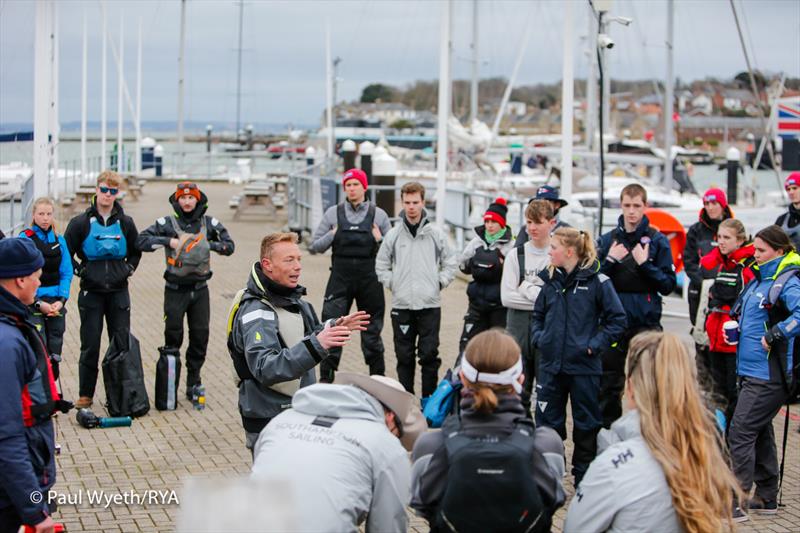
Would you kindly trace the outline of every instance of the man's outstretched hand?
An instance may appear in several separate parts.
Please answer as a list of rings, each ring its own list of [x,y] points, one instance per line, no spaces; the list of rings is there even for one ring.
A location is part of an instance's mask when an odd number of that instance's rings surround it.
[[[371,316],[364,311],[356,311],[354,313],[344,316],[338,318],[335,323],[336,326],[342,326],[347,327],[349,331],[364,331],[369,323],[369,320]]]

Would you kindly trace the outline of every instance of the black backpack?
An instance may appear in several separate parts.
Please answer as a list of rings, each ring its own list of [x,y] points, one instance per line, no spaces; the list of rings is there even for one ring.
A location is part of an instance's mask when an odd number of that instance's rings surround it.
[[[137,417],[145,415],[150,409],[149,399],[144,382],[139,342],[132,334],[128,333],[114,335],[104,357],[102,368],[107,400],[106,408],[112,417],[128,416]]]
[[[455,431],[447,435],[445,443],[449,468],[447,485],[435,518],[437,531],[485,532],[545,532],[551,529],[551,513],[544,507],[534,476],[533,460],[545,460],[534,448],[534,428],[531,422],[520,418],[509,435],[491,435],[471,436],[462,431],[459,424]]]

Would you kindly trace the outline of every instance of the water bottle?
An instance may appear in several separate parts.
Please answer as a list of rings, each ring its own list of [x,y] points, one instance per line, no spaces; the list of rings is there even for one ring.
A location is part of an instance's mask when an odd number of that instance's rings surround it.
[[[203,410],[205,407],[205,399],[206,401],[205,392],[205,387],[201,384],[196,384],[193,388],[192,402],[195,409],[198,410]]]

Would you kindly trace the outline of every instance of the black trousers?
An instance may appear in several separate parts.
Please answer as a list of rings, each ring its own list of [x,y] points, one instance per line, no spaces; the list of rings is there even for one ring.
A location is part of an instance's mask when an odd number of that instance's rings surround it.
[[[200,382],[200,371],[205,361],[209,338],[210,304],[208,286],[197,289],[177,289],[165,288],[164,299],[165,333],[165,346],[179,350],[182,345],[184,333],[184,315],[188,321],[189,343],[186,352],[187,386],[191,387]]]
[[[506,328],[507,310],[500,305],[496,306],[492,306],[478,305],[470,300],[467,312],[464,317],[464,325],[459,344],[459,355],[463,354],[466,346],[469,341],[480,332],[488,330],[495,327]]]
[[[766,501],[773,501],[777,498],[779,479],[778,454],[772,422],[787,398],[787,393],[780,375],[779,357],[771,357],[769,361],[770,379],[764,380],[746,376],[741,377],[739,393],[728,436],[732,469],[744,492],[748,495],[754,483],[756,496]]]
[[[398,379],[407,391],[414,394],[414,383],[416,359],[419,359],[421,370],[422,397],[426,398],[432,394],[438,385],[438,370],[441,364],[441,360],[438,355],[441,314],[441,308],[429,308],[420,310],[392,309],[391,316],[394,343],[397,362],[397,371]]]
[[[627,354],[630,340],[636,335],[644,331],[653,330],[661,331],[660,326],[650,328],[639,328],[626,331],[616,345],[607,350],[603,354],[603,371],[600,390],[600,404],[602,415],[602,424],[604,428],[610,428],[611,424],[622,415],[622,405],[621,401],[625,383],[625,370]]]
[[[384,291],[374,271],[374,265],[367,260],[357,262],[345,261],[334,262],[326,289],[322,312],[322,321],[348,315],[354,301],[358,310],[366,311],[371,316],[366,330],[361,332],[361,347],[364,359],[371,375],[385,375],[384,348],[381,333],[383,326],[385,307]],[[330,349],[329,356],[320,362],[320,381],[331,383],[341,360],[342,348]]]
[[[63,340],[66,322],[65,317],[67,311],[65,306],[61,308],[59,316],[47,316],[30,306],[33,321],[36,325],[39,332],[44,340],[51,358],[51,364],[55,380],[60,376],[59,364],[62,358]],[[42,297],[41,300],[51,303],[57,300],[57,298]]]
[[[737,400],[737,380],[736,357],[736,353],[709,352],[710,360],[710,370],[712,386],[715,401],[719,402],[724,408],[727,426],[730,426]]]
[[[115,335],[121,335],[127,338],[130,328],[130,298],[127,288],[119,291],[107,292],[79,291],[78,304],[81,323],[80,330],[81,350],[79,364],[79,396],[94,397],[98,372],[99,353],[103,328],[103,321],[105,317],[109,340]]]
[[[536,389],[537,393],[535,415],[536,425],[550,427],[556,430],[564,441],[566,438],[566,408],[568,398],[571,402],[573,421],[573,432],[572,437],[574,445],[572,460],[572,473],[575,477],[575,485],[579,484],[597,453],[597,434],[601,426],[598,398],[600,387],[600,375],[573,375],[561,373],[556,374],[540,371],[537,381]]]

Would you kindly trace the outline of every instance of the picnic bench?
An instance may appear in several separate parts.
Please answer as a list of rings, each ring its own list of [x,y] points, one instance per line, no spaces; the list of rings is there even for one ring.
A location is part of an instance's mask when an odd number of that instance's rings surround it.
[[[238,220],[242,213],[255,206],[262,205],[266,207],[266,212],[271,215],[274,215],[275,211],[285,205],[286,197],[286,178],[270,178],[272,179],[262,179],[249,182],[242,190],[240,194],[232,197],[228,204],[230,208],[235,209],[234,220]],[[277,182],[283,179],[283,184]]]

